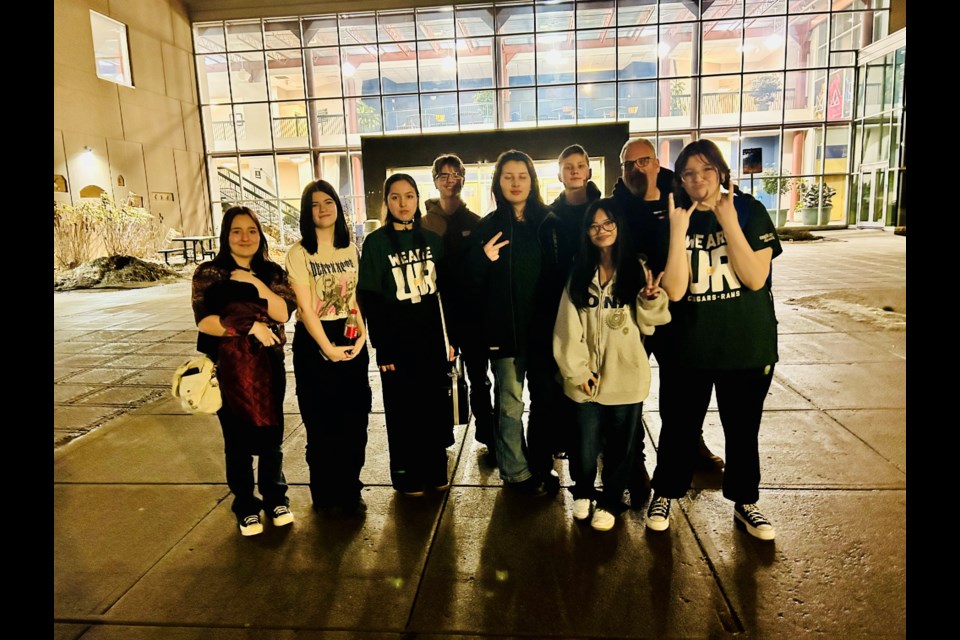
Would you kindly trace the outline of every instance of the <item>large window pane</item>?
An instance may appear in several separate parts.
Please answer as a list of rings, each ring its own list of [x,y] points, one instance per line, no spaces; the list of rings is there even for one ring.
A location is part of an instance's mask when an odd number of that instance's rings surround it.
[[[458,72],[459,89],[470,89],[493,88],[494,82],[493,38],[469,38],[456,41]]]
[[[657,28],[653,26],[618,29],[619,46],[618,51],[618,79],[623,80],[628,80],[644,78],[655,78],[657,73]]]
[[[804,68],[825,66],[827,61],[827,45],[829,18],[828,14],[810,14],[808,15],[790,16],[788,20],[787,41],[787,68]]]
[[[616,80],[616,48],[615,33],[611,30],[597,30],[595,31],[581,31],[577,33],[577,73],[579,82],[598,82]]]
[[[434,9],[418,9],[416,13],[416,17],[418,36],[418,40],[429,39],[446,39],[455,37],[453,8],[448,6]]]
[[[696,20],[699,12],[696,2],[691,2],[688,0],[660,0],[660,12],[659,19],[661,23]]]
[[[759,71],[784,69],[785,27],[785,17],[773,17],[748,20],[744,36],[744,71]]]
[[[577,3],[576,12],[576,24],[578,29],[599,28],[615,24],[615,2],[612,0],[597,0],[593,1],[582,1]]]
[[[380,57],[380,66],[382,93],[387,94],[409,93],[417,90],[417,61],[416,44],[412,42],[396,44],[383,44],[379,45]]]
[[[683,148],[692,141],[691,135],[682,135],[678,136],[659,136],[657,152],[658,160],[662,166],[674,170],[676,160]]]
[[[500,99],[501,119],[505,128],[534,126],[536,122],[536,93],[534,89],[508,89],[500,91],[499,95]]]
[[[491,129],[495,127],[495,92],[491,90],[473,92],[463,92],[459,94],[460,119],[461,130],[476,129]]]
[[[720,76],[701,78],[701,122],[703,126],[725,126],[738,124],[740,108],[740,76]]]
[[[787,0],[745,0],[745,16],[780,15],[787,12]]]
[[[579,122],[607,121],[607,122],[615,120],[617,116],[616,98],[617,85],[612,83],[604,84],[579,84],[578,89],[578,106]]]
[[[271,100],[301,99],[305,97],[301,50],[266,51],[268,73],[269,91]]]
[[[297,215],[293,221],[287,220],[287,225],[297,227],[299,220],[299,200],[303,190],[313,179],[313,174],[310,161],[310,155],[306,153],[292,154],[277,154],[277,170],[278,194],[280,198],[286,201],[286,205],[280,205],[288,215],[292,207]]]
[[[631,131],[656,131],[657,101],[657,84],[654,80],[648,82],[621,82],[618,86],[619,97],[618,120],[623,121],[629,121]]]
[[[238,102],[261,101],[267,99],[267,90],[263,52],[254,52],[252,53],[229,54],[230,78],[233,101]]]
[[[821,170],[819,147],[819,141],[821,137],[821,127],[814,127],[809,129],[785,130],[783,135],[781,173],[797,176],[813,174],[819,174]]]
[[[273,123],[274,147],[279,148],[306,147],[308,143],[308,120],[306,114],[306,104],[302,102],[283,102],[271,104]]]
[[[380,93],[380,88],[378,64],[378,48],[374,45],[367,47],[347,47],[341,48],[341,71],[343,82],[344,95],[348,96],[359,95],[368,95]]]
[[[389,12],[380,12],[378,16],[378,26],[379,40],[381,43],[388,42],[402,42],[415,40],[416,36],[416,30],[414,17],[414,13],[411,9],[407,11]]]
[[[277,49],[296,48],[301,46],[300,29],[299,21],[295,19],[283,18],[285,19],[264,19],[264,41],[266,49]]]
[[[413,133],[420,130],[419,100],[417,95],[407,95],[403,96],[392,96],[383,98],[383,120],[385,133],[396,132]]]
[[[852,113],[854,90],[854,71],[851,67],[831,72],[827,87],[827,107],[826,112],[827,120],[843,120],[852,118]]]
[[[777,182],[768,185],[771,189],[765,189],[763,174],[770,176],[776,176],[779,169],[780,155],[780,138],[779,131],[755,132],[743,135],[741,141],[741,153],[737,160],[741,188],[753,194],[769,210],[778,208]],[[761,172],[757,174],[743,174],[743,153],[750,149],[759,149],[761,158]]]
[[[366,97],[364,98],[352,98],[345,100],[347,133],[349,146],[359,145],[359,135],[377,134],[382,132],[381,102],[379,97]]]
[[[715,0],[710,3],[705,3],[702,12],[702,19],[723,19],[738,18],[743,16],[743,0]]]
[[[692,62],[692,44],[697,36],[697,26],[692,23],[678,23],[660,26],[660,41],[657,47],[658,56],[660,60],[659,68],[661,77],[680,76],[687,76],[693,73]]]
[[[742,124],[745,125],[775,123],[781,123],[783,104],[783,73],[776,73],[744,75],[743,79]]]
[[[529,35],[498,38],[498,44],[500,51],[500,59],[503,66],[500,71],[500,85],[509,87],[535,84],[534,63],[534,36]]]
[[[740,71],[741,65],[741,50],[742,20],[729,21],[707,22],[702,23],[703,38],[702,51],[702,73],[707,74],[728,73]]]
[[[576,88],[572,85],[557,87],[539,87],[537,91],[538,111],[538,121],[542,124],[574,124],[577,118],[576,95]]]
[[[540,34],[536,35],[537,57],[537,83],[541,85],[548,84],[570,83],[575,82],[576,65],[574,32],[565,33],[556,33]]]
[[[196,54],[211,52],[223,52],[226,48],[224,29],[223,22],[211,22],[209,23],[196,23],[193,25],[194,43],[194,50]]]
[[[308,17],[303,19],[303,40],[305,46],[334,46],[338,44],[338,32],[336,16],[323,16],[321,17]]]
[[[376,43],[377,39],[377,30],[375,14],[372,12],[360,14],[341,14],[339,17],[339,32],[340,42],[341,46]]]
[[[825,142],[823,172],[827,174],[835,173],[846,174],[849,170],[850,153],[849,149],[850,139],[850,125],[826,126],[826,138]]]
[[[201,104],[222,103],[230,101],[230,92],[226,61],[227,56],[223,54],[197,56],[197,70],[200,98]]]
[[[622,27],[633,25],[638,25],[653,24],[657,22],[657,0],[620,0],[617,4],[618,9],[617,24]]]
[[[536,4],[536,28],[537,32],[554,31],[574,30],[574,2],[565,2],[554,4]]]
[[[421,96],[421,107],[422,127],[424,131],[449,129],[458,130],[458,108],[457,95],[453,93],[442,93],[440,94],[426,94]]]
[[[688,129],[693,126],[691,104],[692,89],[694,85],[695,79],[690,77],[659,81],[659,130]]]
[[[317,100],[307,104],[314,111],[311,116],[314,123],[312,135],[311,146],[316,147],[341,147],[346,144],[345,129],[345,123],[342,100]]]
[[[863,14],[859,12],[853,12],[849,13],[834,13],[831,18],[831,50],[841,50],[846,49],[853,50],[861,48],[860,35],[863,18]]]
[[[457,8],[455,13],[456,31],[456,37],[469,37],[488,36],[494,34],[494,11],[492,6],[488,7],[468,8]]]
[[[532,5],[523,5],[519,6],[512,6],[498,7],[496,11],[497,34],[527,33],[534,31],[534,14]]]
[[[444,91],[455,90],[457,86],[457,72],[456,45],[454,40],[418,42],[418,59],[421,91]]]
[[[263,49],[263,41],[260,20],[257,18],[252,20],[244,20],[228,21],[225,23],[226,31],[226,43],[228,51],[260,50]]]
[[[236,146],[232,106],[226,105],[216,105],[201,108],[203,119],[206,147],[208,152],[236,151]]]
[[[825,112],[826,82],[826,70],[817,70],[790,72],[786,73],[786,81],[784,94],[785,108],[784,118],[786,122],[810,121],[823,119]]]
[[[330,48],[326,49],[314,49],[306,51],[308,97],[338,97],[342,95],[340,54],[338,48]]]
[[[240,151],[268,149],[272,148],[271,125],[268,104],[239,104],[234,106],[234,114],[238,146]]]
[[[220,213],[240,202],[241,177],[239,171],[239,166],[235,157],[227,158],[210,158],[208,164],[208,170],[211,180],[211,203],[220,203],[220,207],[214,206],[215,227],[219,227]]]
[[[830,11],[830,0],[789,0],[788,4],[789,8],[789,13],[805,13],[823,11]]]

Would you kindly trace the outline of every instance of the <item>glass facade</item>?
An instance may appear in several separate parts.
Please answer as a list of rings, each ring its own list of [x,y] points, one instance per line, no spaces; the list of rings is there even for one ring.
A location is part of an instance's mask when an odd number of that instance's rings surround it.
[[[797,220],[798,181],[827,183],[838,191],[833,204],[839,221],[848,207],[847,184],[851,169],[851,124],[867,112],[854,113],[855,52],[886,35],[889,0],[718,0],[698,3],[685,0],[585,0],[549,3],[510,2],[193,23],[196,64],[213,201],[254,204],[276,224],[292,211],[285,206],[304,184],[318,175],[334,184],[357,222],[366,217],[360,157],[360,136],[503,129],[618,121],[628,122],[631,133],[656,139],[662,164],[670,167],[685,142],[704,136],[719,143],[743,189],[754,192],[770,210],[788,209],[788,220]],[[862,135],[864,155],[889,145],[892,119]],[[760,149],[763,180],[739,175],[744,149]],[[861,100],[886,100],[886,93],[873,91]]]

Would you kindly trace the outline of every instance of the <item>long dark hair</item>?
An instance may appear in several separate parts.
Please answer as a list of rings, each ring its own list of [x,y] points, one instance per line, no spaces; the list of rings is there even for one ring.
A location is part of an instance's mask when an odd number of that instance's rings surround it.
[[[691,206],[692,201],[683,186],[682,175],[690,158],[699,155],[710,165],[716,168],[720,185],[729,190],[731,171],[720,150],[715,143],[707,139],[700,139],[689,144],[681,151],[675,163],[674,174],[674,196],[676,206],[687,208]]]
[[[235,206],[228,209],[223,215],[219,239],[219,250],[212,262],[217,266],[230,271],[237,270],[238,266],[231,253],[229,243],[230,231],[235,218],[242,215],[250,216],[257,228],[260,240],[258,249],[251,259],[251,270],[259,275],[265,275],[269,267],[277,266],[269,259],[267,239],[260,221],[256,214],[246,206]]]
[[[620,304],[630,305],[645,284],[645,274],[632,241],[630,230],[619,204],[614,198],[604,198],[593,202],[587,207],[581,226],[579,251],[574,262],[568,288],[571,300],[578,309],[584,309],[588,307],[589,289],[600,262],[600,251],[591,241],[589,231],[597,212],[603,210],[609,219],[617,224],[617,239],[612,248],[612,260],[615,272],[613,294]]]
[[[386,210],[384,223],[383,227],[395,252],[399,252],[398,232],[391,223],[400,221],[390,212],[388,201],[390,189],[397,182],[404,180],[413,187],[418,199],[417,207],[414,213],[412,231],[415,246],[422,250],[426,248],[427,244],[421,225],[420,192],[415,180],[410,175],[403,173],[394,173],[384,181],[383,191],[384,205]]]
[[[519,150],[511,149],[500,154],[496,161],[492,182],[491,190],[496,204],[496,211],[512,216],[512,206],[505,198],[500,182],[505,164],[510,161],[518,161],[524,163],[531,178],[531,189],[525,204],[524,213],[526,217],[536,217],[544,215],[546,206],[542,199],[538,177],[532,160],[529,155]]]
[[[322,179],[310,183],[306,186],[301,196],[299,225],[302,238],[300,243],[308,253],[312,255],[318,252],[318,242],[312,213],[313,199],[313,193],[323,193],[330,196],[336,204],[337,210],[337,217],[334,228],[333,244],[335,248],[347,248],[350,244],[350,234],[341,200],[331,184]]]

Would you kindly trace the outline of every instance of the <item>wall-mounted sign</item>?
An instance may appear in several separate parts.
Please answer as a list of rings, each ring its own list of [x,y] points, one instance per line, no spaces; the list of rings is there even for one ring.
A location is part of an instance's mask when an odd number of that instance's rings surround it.
[[[151,195],[151,199],[157,201],[174,201],[174,194],[167,192],[153,192]]]
[[[58,192],[63,193],[67,192],[67,186],[66,181],[64,176],[55,173],[54,178],[54,192],[57,193]]]
[[[742,151],[742,175],[748,175],[762,173],[762,148],[744,148]]]

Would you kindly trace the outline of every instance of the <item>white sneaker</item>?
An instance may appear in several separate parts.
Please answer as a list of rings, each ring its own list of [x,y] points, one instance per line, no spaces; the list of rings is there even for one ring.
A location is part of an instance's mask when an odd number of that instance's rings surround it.
[[[734,516],[736,525],[745,530],[751,535],[762,540],[771,540],[775,539],[775,529],[769,521],[759,509],[756,504],[751,503],[749,504],[736,504]]]
[[[294,518],[293,514],[287,506],[283,505],[280,505],[273,508],[271,511],[272,522],[274,526],[283,526],[288,525],[294,522]]]
[[[611,513],[601,508],[596,508],[591,521],[591,527],[596,530],[601,531],[607,531],[613,528],[617,518]]]
[[[580,499],[574,499],[572,513],[574,520],[584,520],[590,517],[590,513],[592,504],[591,500],[587,498]]]
[[[239,520],[239,526],[242,536],[252,536],[261,534],[263,531],[263,526],[259,514],[255,514],[253,515],[249,515]]]

